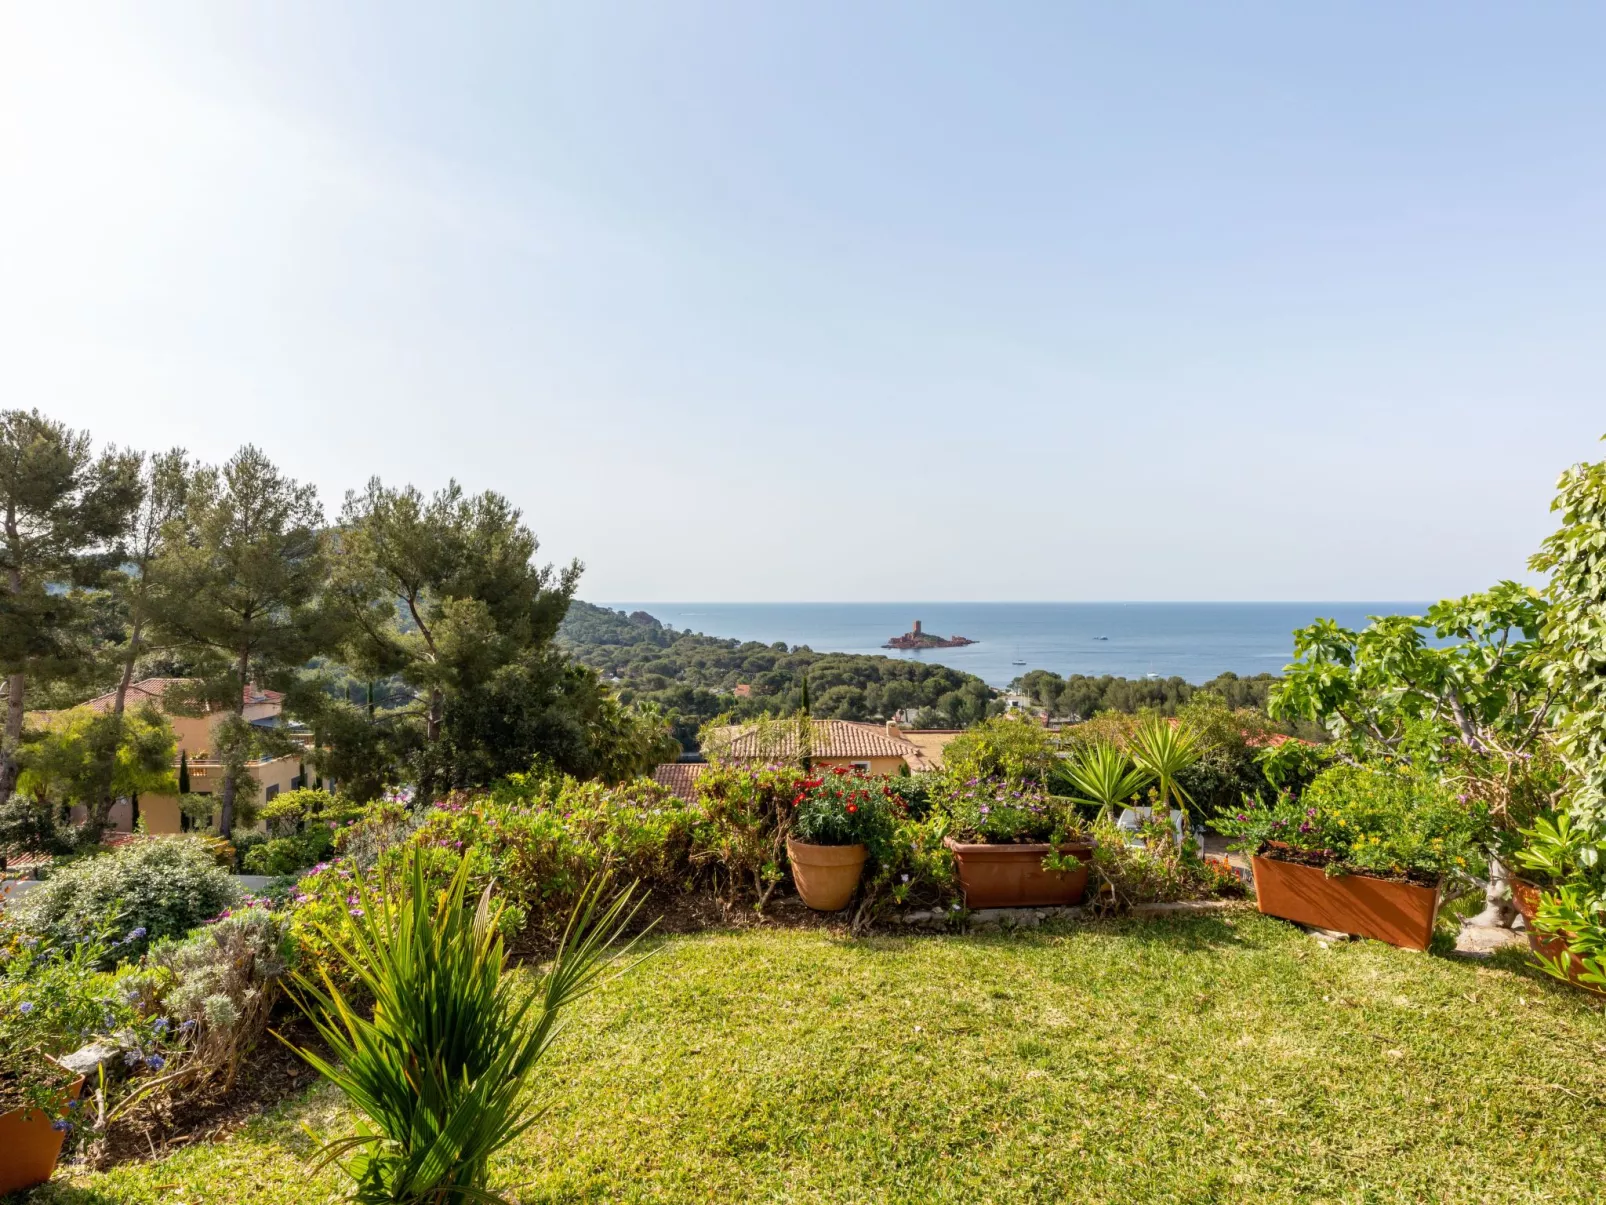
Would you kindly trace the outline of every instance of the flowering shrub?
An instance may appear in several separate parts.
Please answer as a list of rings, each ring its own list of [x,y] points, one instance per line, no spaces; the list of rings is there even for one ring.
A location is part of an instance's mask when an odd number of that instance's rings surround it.
[[[793,798],[792,837],[803,843],[830,846],[865,844],[876,854],[889,833],[893,814],[902,811],[902,803],[884,781],[847,767],[836,767],[802,781],[800,792]]]
[[[1285,791],[1268,805],[1245,799],[1242,811],[1212,822],[1218,831],[1236,839],[1236,849],[1324,866],[1330,874],[1361,873],[1433,883],[1447,875],[1465,871],[1488,841],[1490,823],[1486,807],[1466,794],[1459,795],[1443,781],[1406,770],[1335,766],[1321,773],[1298,798]]]
[[[953,836],[962,841],[991,844],[1032,843],[1063,840],[1080,832],[1080,824],[1073,811],[1034,787],[1005,780],[970,778],[950,781],[947,790],[939,795],[936,804],[950,817]]]
[[[132,841],[109,853],[72,863],[14,905],[21,925],[36,936],[47,936],[63,946],[99,935],[109,923],[116,925],[122,943],[109,949],[106,957],[121,962],[135,957],[160,938],[181,936],[239,900],[239,890],[208,844],[183,836],[165,836]]]
[[[70,1078],[49,1064],[45,1058],[71,1052],[92,1035],[132,1025],[136,1016],[112,974],[98,969],[108,958],[109,942],[98,934],[79,942],[63,944],[27,933],[5,911],[0,911],[0,1113],[18,1107],[53,1108],[59,1104],[61,1087]]]

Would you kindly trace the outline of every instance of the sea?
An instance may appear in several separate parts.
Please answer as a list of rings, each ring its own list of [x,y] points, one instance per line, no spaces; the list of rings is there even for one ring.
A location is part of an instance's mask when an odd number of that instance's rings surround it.
[[[970,673],[1001,689],[1033,668],[1061,674],[1180,677],[1197,684],[1229,670],[1241,676],[1280,672],[1293,657],[1292,630],[1329,617],[1350,628],[1365,627],[1371,615],[1422,614],[1429,604],[1418,602],[1026,603],[758,603],[612,602],[597,604],[627,611],[644,610],[665,624],[704,635],[809,647],[815,651],[873,654],[940,664]],[[909,631],[918,618],[925,632],[944,637],[962,635],[978,642],[961,648],[910,651],[882,649],[886,640]]]

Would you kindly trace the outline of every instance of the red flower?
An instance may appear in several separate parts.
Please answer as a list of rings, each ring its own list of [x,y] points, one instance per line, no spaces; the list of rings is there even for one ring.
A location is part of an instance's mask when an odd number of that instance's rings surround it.
[[[832,767],[832,773],[836,775],[841,776],[851,773],[851,768],[842,766]]]
[[[804,794],[799,794],[793,799],[792,803],[794,807],[800,805],[804,798]]]
[[[846,811],[849,813],[855,813],[858,809],[857,804],[851,803],[846,805]]]

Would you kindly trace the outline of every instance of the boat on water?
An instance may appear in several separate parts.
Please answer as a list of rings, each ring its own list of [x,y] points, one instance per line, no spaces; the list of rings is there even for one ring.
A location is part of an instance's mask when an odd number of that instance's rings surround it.
[[[1093,638],[1096,641],[1108,641],[1109,637],[1105,635],[1101,635]]]
[[[1013,660],[1011,664],[1015,666],[1023,666],[1027,664],[1027,661],[1022,659]]]

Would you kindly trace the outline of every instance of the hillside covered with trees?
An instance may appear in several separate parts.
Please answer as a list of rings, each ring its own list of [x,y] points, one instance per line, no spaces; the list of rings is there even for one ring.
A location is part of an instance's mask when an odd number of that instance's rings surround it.
[[[728,713],[738,719],[796,712],[803,702],[803,679],[807,675],[810,712],[818,717],[857,720],[885,719],[902,710],[913,712],[915,724],[927,727],[966,727],[998,709],[994,691],[979,678],[944,666],[881,656],[815,652],[807,647],[744,642],[673,629],[642,610],[627,614],[575,600],[558,630],[558,645],[614,685],[625,705],[656,704],[670,718],[675,734],[687,748],[694,748],[697,729],[713,717]]]

